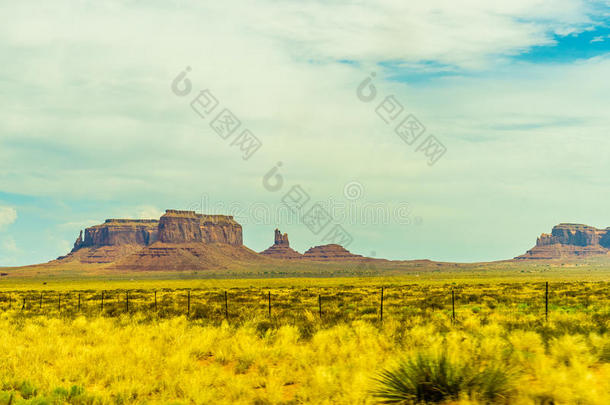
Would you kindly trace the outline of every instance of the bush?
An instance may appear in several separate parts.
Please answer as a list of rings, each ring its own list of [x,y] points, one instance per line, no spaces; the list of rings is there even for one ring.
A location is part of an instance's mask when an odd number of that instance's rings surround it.
[[[274,323],[268,320],[262,320],[256,323],[256,329],[258,336],[263,337],[266,335],[267,331],[268,331],[275,328],[276,326]]]
[[[28,399],[36,396],[37,394],[37,388],[32,385],[29,381],[23,381],[20,386],[19,389],[21,395],[24,399]]]
[[[477,367],[471,364],[457,364],[452,362],[445,353],[437,356],[419,354],[413,358],[401,361],[396,369],[383,371],[377,379],[379,387],[371,394],[383,403],[393,403],[404,404],[426,402],[439,402],[458,399],[461,394],[466,394],[472,397],[479,397],[491,401],[506,399],[509,395],[511,390],[511,379],[507,372],[498,367]]]

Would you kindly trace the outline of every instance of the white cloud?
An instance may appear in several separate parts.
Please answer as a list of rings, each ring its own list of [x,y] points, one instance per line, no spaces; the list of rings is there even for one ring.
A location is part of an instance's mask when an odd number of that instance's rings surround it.
[[[610,34],[602,36],[597,36],[593,38],[590,42],[591,43],[599,42],[603,42],[608,38],[610,38]]]
[[[285,40],[292,50],[307,58],[349,59],[366,62],[393,61],[429,61],[469,68],[483,66],[494,56],[521,52],[532,46],[552,43],[552,33],[563,35],[583,30],[590,22],[588,4],[580,0],[492,2],[483,0],[452,1],[444,0],[433,0],[422,2],[385,1],[352,3],[343,1],[323,2],[310,2],[305,6],[299,2],[283,2],[273,9],[271,23],[262,25],[260,31],[271,32]],[[264,8],[259,10],[259,14],[268,11]]]
[[[0,229],[9,225],[15,222],[17,218],[17,212],[14,208],[6,206],[0,206]]]

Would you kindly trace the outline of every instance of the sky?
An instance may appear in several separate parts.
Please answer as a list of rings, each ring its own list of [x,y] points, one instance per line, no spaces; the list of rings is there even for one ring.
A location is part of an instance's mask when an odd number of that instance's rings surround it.
[[[0,29],[0,267],[46,262],[69,252],[80,230],[112,218],[157,218],[167,209],[189,209],[204,213],[234,215],[242,225],[245,245],[259,252],[272,244],[275,227],[288,233],[292,247],[300,251],[331,241],[330,230],[342,229],[349,251],[373,257],[471,262],[513,258],[535,245],[536,237],[562,221],[610,227],[610,160],[606,158],[610,147],[610,1],[557,0],[373,1],[59,1],[0,2],[0,14],[6,17]],[[234,133],[215,132],[212,122],[227,109],[241,123]],[[238,139],[246,128],[260,147],[242,150]],[[323,213],[325,227],[312,225],[305,218],[309,212]],[[295,192],[308,198],[300,211],[289,208]],[[209,116],[197,111],[203,100],[216,100]],[[416,122],[418,130],[401,137],[399,129]]]

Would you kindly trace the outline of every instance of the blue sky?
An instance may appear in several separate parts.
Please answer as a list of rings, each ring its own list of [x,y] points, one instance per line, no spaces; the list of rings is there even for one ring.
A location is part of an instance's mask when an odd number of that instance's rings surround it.
[[[165,208],[194,209],[214,213],[234,213],[244,226],[244,243],[258,252],[271,245],[275,226],[289,233],[292,246],[301,251],[324,242],[323,233],[315,234],[296,219],[283,214],[281,199],[290,186],[299,185],[316,201],[333,208],[333,223],[342,225],[353,237],[350,251],[389,258],[473,261],[510,258],[533,246],[536,236],[560,222],[579,222],[601,227],[610,226],[607,152],[609,147],[610,2],[573,0],[496,2],[469,0],[459,3],[437,0],[422,2],[274,2],[270,1],[206,3],[186,1],[137,3],[131,2],[3,2],[0,13],[12,16],[0,29],[0,96],[4,104],[0,112],[0,267],[45,262],[69,251],[80,229],[113,217],[159,217]],[[194,91],[208,89],[263,141],[263,147],[247,162],[188,106],[194,95],[179,97],[171,92],[170,83],[188,65]],[[432,167],[416,145],[408,145],[375,112],[381,100],[391,95],[402,105],[404,115],[413,114],[448,150]],[[273,193],[262,187],[262,177],[281,160],[285,189]],[[357,86],[373,72],[377,98],[371,103],[362,102],[356,95]],[[384,212],[372,224],[369,213]],[[355,186],[356,196],[346,192]]]
[[[610,27],[606,26],[608,20],[603,20],[598,23],[603,25],[591,27],[587,30],[566,35],[553,35],[554,44],[541,46],[535,46],[526,52],[519,54],[516,59],[533,63],[572,63],[576,61],[583,60],[606,54],[610,51]]]

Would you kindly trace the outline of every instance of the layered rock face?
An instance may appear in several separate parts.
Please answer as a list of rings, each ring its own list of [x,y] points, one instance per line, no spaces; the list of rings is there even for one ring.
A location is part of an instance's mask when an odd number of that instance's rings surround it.
[[[324,245],[313,247],[308,250],[303,254],[303,258],[306,259],[324,261],[341,261],[343,260],[348,261],[359,260],[363,258],[363,256],[353,254],[346,249],[340,245],[336,244],[327,244],[329,245]]]
[[[274,231],[274,245],[259,254],[243,246],[242,227],[232,216],[198,214],[193,211],[167,210],[159,220],[108,219],[102,224],[93,226],[80,233],[74,245],[74,249],[66,256],[57,259],[61,261],[76,261],[82,263],[108,263],[107,268],[131,270],[199,270],[215,268],[227,268],[244,264],[249,265],[255,262],[272,262],[268,259],[306,259],[324,261],[357,261],[366,259],[359,255],[354,255],[338,244],[318,246],[310,249],[303,255],[291,248],[287,234],[282,234],[278,228]]]
[[[524,254],[515,258],[519,260],[531,259],[538,260],[546,260],[603,255],[610,253],[610,228],[602,229],[580,224],[573,224],[563,223],[553,227],[551,234],[543,234],[537,239],[536,246]]]
[[[166,210],[166,214],[162,216],[159,222],[159,241],[166,243],[188,243],[192,242],[215,243],[224,243],[237,246],[243,245],[242,226],[234,220],[232,216],[216,215],[206,215],[198,214],[193,211]]]
[[[201,226],[203,241],[207,243],[224,243],[236,246],[240,246],[243,245],[243,237],[241,225],[234,220],[233,216],[215,215],[202,215],[201,220]]]
[[[157,229],[159,221],[155,220],[110,219],[108,219],[102,224],[85,229],[84,240],[82,230],[74,245],[73,252],[84,247],[114,246],[132,244],[145,246],[157,240]]]
[[[303,255],[289,247],[289,242],[287,233],[282,234],[279,229],[275,228],[274,244],[270,247],[261,253],[260,254],[280,259],[300,259]]]
[[[203,242],[201,227],[201,215],[191,211],[166,210],[166,212],[161,218],[159,222],[159,241],[165,243],[178,243]]]
[[[82,230],[70,254],[59,259],[75,259],[87,263],[103,263],[114,262],[120,257],[131,254],[156,243],[173,244],[225,244],[242,247],[242,227],[231,216],[198,214],[193,211],[166,210],[165,214],[158,220],[108,219],[102,224],[85,229],[84,236]]]
[[[75,259],[84,263],[107,263],[115,261],[118,258],[131,253],[155,242],[158,237],[158,220],[111,219],[107,219],[103,224],[93,226],[85,229],[84,238],[82,230],[77,239],[71,252],[66,256],[61,257],[60,259]]]

